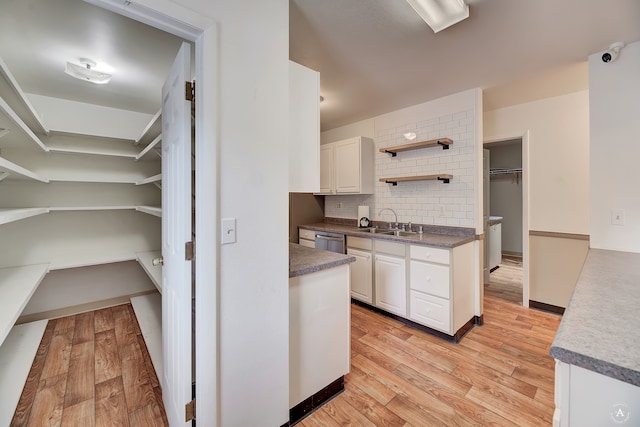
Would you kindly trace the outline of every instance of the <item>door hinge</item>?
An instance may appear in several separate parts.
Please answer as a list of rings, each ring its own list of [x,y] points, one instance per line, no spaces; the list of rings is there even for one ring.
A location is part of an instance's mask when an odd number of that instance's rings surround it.
[[[185,407],[185,422],[193,421],[196,417],[196,401],[194,398],[193,400],[186,404]]]
[[[193,242],[186,242],[185,245],[185,260],[190,261],[194,260],[195,255],[194,251],[195,251]]]
[[[188,101],[193,101],[195,98],[195,81],[191,82],[192,81],[188,81],[186,82],[186,86],[185,99]]]

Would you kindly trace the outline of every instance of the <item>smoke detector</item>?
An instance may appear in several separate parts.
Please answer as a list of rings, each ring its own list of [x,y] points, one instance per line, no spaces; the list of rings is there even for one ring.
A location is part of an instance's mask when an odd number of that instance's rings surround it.
[[[112,75],[95,69],[97,64],[93,60],[85,58],[79,58],[79,65],[68,61],[66,62],[65,73],[75,78],[96,84],[107,84],[112,77]]]

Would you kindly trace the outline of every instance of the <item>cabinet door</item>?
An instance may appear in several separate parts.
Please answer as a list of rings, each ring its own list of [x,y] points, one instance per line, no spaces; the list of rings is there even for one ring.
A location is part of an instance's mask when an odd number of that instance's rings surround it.
[[[395,314],[406,317],[406,292],[407,288],[405,271],[406,267],[405,259],[392,256],[382,255],[375,255],[375,274],[376,306],[382,309]]]
[[[350,264],[351,268],[351,297],[373,305],[372,290],[373,285],[372,280],[372,256],[371,252],[362,251],[350,248],[347,249],[347,254],[355,257],[356,261]]]
[[[289,113],[290,117],[289,140],[289,192],[318,192],[320,188],[319,177],[320,118],[319,97],[319,73],[289,60],[289,90],[290,102]]]
[[[342,141],[335,143],[335,189],[336,193],[356,193],[360,192],[360,180],[361,176],[360,161],[360,138],[352,138],[347,140]]]
[[[334,194],[334,144],[325,144],[320,147],[320,194]]]

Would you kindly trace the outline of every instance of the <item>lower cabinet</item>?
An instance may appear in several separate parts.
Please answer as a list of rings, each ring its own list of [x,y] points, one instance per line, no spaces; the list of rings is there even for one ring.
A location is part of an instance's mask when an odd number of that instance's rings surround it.
[[[474,295],[473,284],[473,245],[470,243],[450,249],[444,249],[410,245],[409,318],[416,322],[450,335],[456,334],[474,315],[473,299]]]
[[[375,305],[380,308],[394,314],[407,317],[407,291],[406,272],[405,245],[385,242],[377,241],[375,245],[376,252],[375,257],[374,271],[375,285]]]
[[[356,261],[351,264],[351,297],[370,304],[373,304],[372,280],[372,255],[370,251],[365,251],[357,249],[347,248],[347,254],[355,257]]]
[[[385,311],[402,317],[457,338],[457,334],[474,316],[474,255],[473,242],[449,249],[347,236],[347,254],[354,256],[356,260],[351,266],[351,297]]]

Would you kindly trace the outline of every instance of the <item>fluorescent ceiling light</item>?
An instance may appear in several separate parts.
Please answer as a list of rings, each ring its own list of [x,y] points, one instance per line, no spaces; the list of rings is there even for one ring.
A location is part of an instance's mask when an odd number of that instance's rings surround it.
[[[406,0],[421,17],[433,30],[436,33],[469,17],[469,7],[465,4],[463,0]]]
[[[75,78],[97,84],[106,84],[111,80],[112,75],[95,69],[96,63],[90,59],[80,58],[80,65],[75,64],[70,62],[66,62],[65,73]]]

